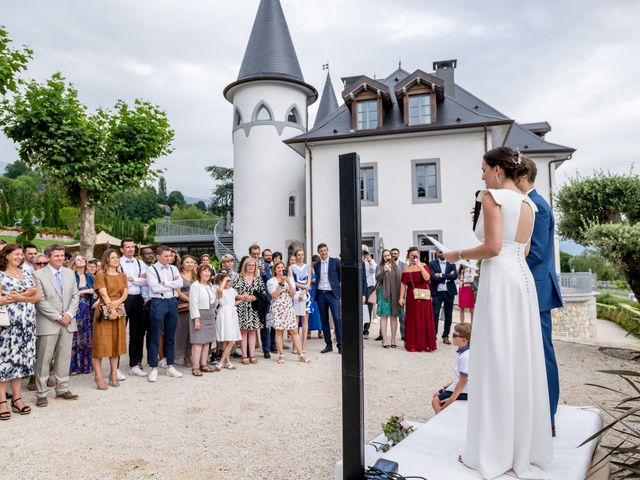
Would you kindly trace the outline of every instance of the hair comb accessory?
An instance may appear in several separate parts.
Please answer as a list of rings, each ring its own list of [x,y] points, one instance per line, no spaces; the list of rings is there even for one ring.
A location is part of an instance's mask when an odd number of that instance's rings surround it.
[[[517,155],[514,159],[513,157],[513,162],[519,165],[523,162],[522,161],[523,156],[519,149],[519,148],[516,149]]]

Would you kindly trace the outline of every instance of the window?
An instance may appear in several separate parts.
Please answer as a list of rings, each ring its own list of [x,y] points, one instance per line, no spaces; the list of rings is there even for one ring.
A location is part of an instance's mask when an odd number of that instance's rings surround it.
[[[373,233],[363,233],[361,238],[362,244],[368,247],[369,251],[374,259],[374,260],[378,261],[380,245],[379,236],[378,232]]]
[[[258,109],[256,115],[256,121],[271,121],[272,117],[270,112],[265,105],[261,105]]]
[[[423,263],[427,263],[435,259],[437,255],[437,247],[426,237],[429,236],[442,243],[442,230],[425,230],[421,231],[413,231],[414,243],[420,251],[420,258]]]
[[[362,206],[374,206],[378,204],[377,195],[377,163],[362,163],[360,166],[360,182],[359,186],[360,192],[360,197]]]
[[[289,112],[287,116],[287,122],[298,124],[300,124],[299,117],[299,115],[296,108],[294,106]]]
[[[429,93],[424,95],[411,95],[408,97],[409,105],[409,125],[418,125],[431,123],[431,105]]]
[[[427,160],[412,160],[412,183],[413,203],[430,203],[441,202],[440,165],[439,159],[431,159]]]
[[[289,197],[289,217],[295,217],[296,215],[296,202],[295,195],[294,197],[293,195]]]
[[[378,127],[378,117],[377,100],[370,100],[366,101],[357,101],[357,129],[373,129]]]
[[[236,108],[234,117],[235,117],[234,121],[234,125],[236,126],[240,126],[242,123],[242,117],[240,111],[237,109]]]

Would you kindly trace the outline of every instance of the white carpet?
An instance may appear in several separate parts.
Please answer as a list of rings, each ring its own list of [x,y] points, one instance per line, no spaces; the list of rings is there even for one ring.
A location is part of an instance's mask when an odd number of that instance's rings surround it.
[[[405,476],[421,476],[430,480],[476,480],[481,479],[480,475],[457,461],[457,456],[463,452],[466,426],[467,404],[463,401],[457,401],[424,424],[416,424],[418,429],[387,453],[378,452],[370,445],[365,446],[365,465],[370,466],[380,457],[397,462],[399,466],[399,473]],[[553,440],[554,458],[550,465],[545,469],[554,480],[585,480],[593,454],[599,441],[595,440],[580,448],[576,447],[603,426],[602,414],[597,409],[585,407],[560,406],[556,417],[557,435]],[[336,480],[342,480],[342,460],[336,466]],[[516,476],[512,473],[503,475],[499,479],[512,479]],[[382,435],[373,440],[379,442],[384,442],[386,438]]]

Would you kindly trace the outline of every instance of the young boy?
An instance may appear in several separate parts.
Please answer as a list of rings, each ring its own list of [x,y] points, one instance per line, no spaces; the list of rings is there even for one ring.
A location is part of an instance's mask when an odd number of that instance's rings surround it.
[[[450,384],[445,386],[433,395],[432,406],[436,414],[456,400],[467,400],[467,391],[469,354],[471,331],[471,323],[455,324],[453,336],[453,345],[458,346],[455,370],[455,378]]]

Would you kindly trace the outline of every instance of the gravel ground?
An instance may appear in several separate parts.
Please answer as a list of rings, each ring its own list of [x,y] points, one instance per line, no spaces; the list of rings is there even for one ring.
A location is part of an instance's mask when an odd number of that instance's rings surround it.
[[[25,392],[26,401],[33,406],[32,415],[21,417],[14,413],[10,421],[0,423],[0,460],[4,478],[167,479],[332,479],[335,463],[341,456],[340,357],[337,353],[319,354],[324,345],[323,340],[313,339],[309,344],[310,364],[301,364],[288,352],[286,365],[277,365],[275,355],[270,361],[260,358],[257,365],[243,366],[237,363],[238,369],[194,377],[183,367],[184,379],[170,379],[162,372],[156,384],[149,384],[146,379],[129,377],[120,387],[103,392],[96,389],[91,375],[73,376],[70,389],[81,398],[72,402],[49,398],[48,408],[36,409],[34,393]],[[374,438],[381,430],[380,424],[393,414],[404,414],[409,419],[424,421],[432,416],[430,401],[433,392],[451,377],[456,347],[438,344],[438,351],[431,353],[408,353],[402,348],[382,349],[379,342],[368,339],[365,343],[365,368],[366,438]],[[638,369],[637,363],[608,356],[591,346],[556,342],[561,376],[561,403],[573,405],[592,405],[616,397],[584,384],[589,382],[624,388],[624,384],[614,377],[595,372],[602,369]]]

